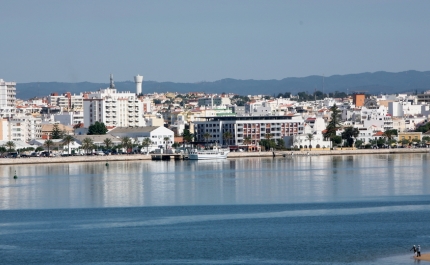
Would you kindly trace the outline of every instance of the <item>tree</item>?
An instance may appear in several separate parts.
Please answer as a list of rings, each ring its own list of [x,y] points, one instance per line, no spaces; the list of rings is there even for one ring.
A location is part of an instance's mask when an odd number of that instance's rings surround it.
[[[417,132],[421,132],[424,133],[430,130],[430,122],[429,122],[424,125],[419,126],[415,131]]]
[[[389,129],[391,130],[386,130],[383,134],[383,136],[387,137],[388,140],[392,140],[393,135],[394,136],[397,136],[398,134],[397,130],[395,129]]]
[[[250,145],[252,141],[250,136],[245,136],[243,140],[243,144],[247,145],[248,147],[249,143]]]
[[[68,153],[70,156],[70,142],[71,144],[74,140],[74,137],[70,135],[65,135],[63,138],[62,142],[64,142],[62,143],[68,146]]]
[[[194,137],[195,136],[191,133],[190,133],[189,129],[184,129],[183,133],[182,134],[183,140],[185,144],[185,142],[189,143],[192,142],[192,141]]]
[[[121,138],[121,146],[126,149],[127,154],[128,153],[128,149],[132,146],[132,141],[130,137],[126,136],[125,136]]]
[[[163,139],[165,143],[165,150],[167,150],[169,139],[170,141],[170,137],[164,137]]]
[[[312,147],[311,142],[314,138],[314,135],[312,133],[308,133],[310,134],[307,134],[306,138],[309,142],[309,149],[311,150]]]
[[[147,148],[147,154],[149,151],[149,145],[151,144],[151,140],[149,138],[145,138],[144,140],[143,138],[142,145],[142,146]]]
[[[40,152],[44,150],[43,147],[39,146],[35,149],[36,152]]]
[[[15,147],[16,146],[14,142],[12,141],[7,141],[5,144],[5,145],[8,149],[8,152],[11,152]]]
[[[0,155],[2,158],[3,154],[7,152],[7,148],[4,146],[0,146]]]
[[[93,149],[94,144],[92,139],[88,137],[82,140],[82,148],[86,151],[87,155],[91,149]]]
[[[358,129],[351,126],[349,127],[345,127],[341,137],[347,141],[349,147],[352,147],[354,142],[354,139],[359,136],[359,131]]]
[[[88,135],[103,135],[107,133],[108,131],[108,130],[103,122],[99,122],[97,120],[94,124],[89,126],[88,131]]]
[[[226,142],[228,146],[229,143],[229,141],[232,137],[232,136],[231,132],[227,132],[229,131],[223,133],[223,138],[225,144]]]
[[[63,137],[63,133],[60,129],[58,124],[54,124],[52,130],[51,135],[51,139],[62,139]]]
[[[342,140],[341,136],[333,136],[331,139],[334,144],[337,145],[341,144]]]
[[[324,136],[325,138],[331,140],[329,141],[333,141],[333,139],[336,135],[336,132],[340,125],[341,120],[340,113],[341,112],[336,105],[335,103],[330,109],[331,113],[331,118],[326,128],[326,133],[325,131]]]
[[[360,148],[363,144],[364,142],[361,140],[356,140],[355,142],[355,146],[356,148]]]
[[[210,135],[207,131],[203,136],[205,138],[205,142],[207,143],[209,138],[211,137],[211,133]]]
[[[279,149],[284,149],[285,147],[285,141],[281,138],[279,139],[277,139],[276,142],[276,148]]]
[[[103,142],[105,146],[106,149],[109,150],[110,150],[111,146],[112,148],[113,143],[111,139],[109,138],[107,138],[103,140]]]
[[[44,142],[44,146],[47,147],[48,151],[48,157],[50,153],[50,151],[51,146],[53,146],[54,142],[52,140],[49,139]]]

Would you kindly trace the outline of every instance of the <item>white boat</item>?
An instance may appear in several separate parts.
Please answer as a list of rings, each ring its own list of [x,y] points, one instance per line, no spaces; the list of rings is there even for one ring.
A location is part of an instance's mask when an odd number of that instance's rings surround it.
[[[215,148],[214,149],[206,150],[196,150],[198,149],[192,150],[189,154],[189,160],[209,160],[222,159],[226,159],[229,152],[230,152],[229,149]]]

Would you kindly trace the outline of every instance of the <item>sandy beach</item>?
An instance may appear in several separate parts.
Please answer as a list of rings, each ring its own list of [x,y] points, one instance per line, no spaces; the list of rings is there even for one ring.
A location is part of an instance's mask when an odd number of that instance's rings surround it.
[[[414,259],[422,261],[430,261],[430,253],[425,253],[427,254],[421,254],[421,256],[419,257],[414,257]]]

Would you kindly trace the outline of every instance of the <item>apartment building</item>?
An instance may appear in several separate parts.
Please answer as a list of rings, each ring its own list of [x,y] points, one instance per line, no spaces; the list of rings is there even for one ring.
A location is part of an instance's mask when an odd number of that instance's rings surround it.
[[[84,125],[87,127],[93,124],[97,121],[102,122],[107,126],[124,127],[138,127],[145,126],[145,122],[143,114],[143,104],[141,99],[139,99],[135,93],[127,92],[118,92],[113,83],[113,79],[111,75],[111,83],[109,88],[101,89],[96,92],[92,92],[84,95],[83,103],[84,115]]]
[[[16,101],[16,82],[7,82],[2,79],[0,79],[0,118],[7,118],[12,117],[15,115],[16,107],[15,105]]]
[[[303,130],[304,121],[302,116],[290,115],[288,116],[265,116],[215,117],[206,117],[204,121],[194,121],[194,133],[198,141],[205,142],[213,142],[218,144],[238,146],[243,144],[244,139],[249,137],[252,145],[256,145],[263,139],[281,139],[286,136],[301,134]],[[226,140],[224,134],[227,133],[232,137]],[[210,135],[208,138],[205,138],[206,133]]]

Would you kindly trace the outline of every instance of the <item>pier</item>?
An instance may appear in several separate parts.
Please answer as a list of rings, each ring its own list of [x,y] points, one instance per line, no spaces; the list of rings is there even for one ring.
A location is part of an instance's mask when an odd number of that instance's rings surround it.
[[[161,160],[165,161],[167,160],[171,160],[172,158],[175,160],[184,160],[188,159],[188,154],[151,154],[151,160],[159,161]]]

